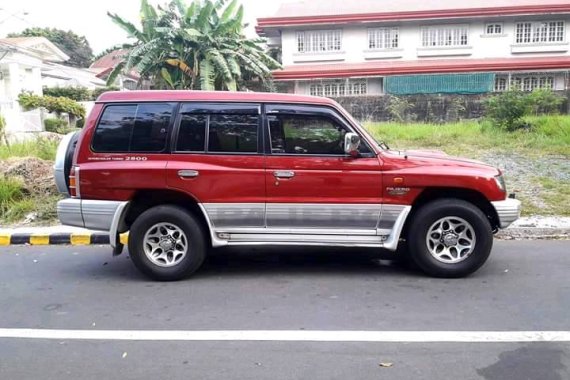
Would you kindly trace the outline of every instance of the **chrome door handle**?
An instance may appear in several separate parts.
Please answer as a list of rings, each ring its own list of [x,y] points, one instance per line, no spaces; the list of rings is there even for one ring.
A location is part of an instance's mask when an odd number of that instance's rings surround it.
[[[292,171],[274,171],[274,173],[273,173],[276,178],[280,178],[285,179],[291,178],[295,176],[295,173]]]
[[[184,179],[193,178],[197,177],[199,174],[199,172],[195,170],[180,170],[179,169],[178,174],[179,177]]]

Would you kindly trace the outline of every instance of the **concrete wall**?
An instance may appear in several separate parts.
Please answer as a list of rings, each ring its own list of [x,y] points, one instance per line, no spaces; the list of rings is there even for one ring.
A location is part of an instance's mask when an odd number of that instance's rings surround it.
[[[477,119],[484,116],[483,100],[490,95],[413,95],[403,97],[412,106],[402,115],[410,121],[437,123],[451,122],[463,119]],[[389,109],[390,96],[368,96],[366,97],[350,97],[336,98],[335,100],[343,106],[354,118],[360,121],[386,121],[395,120]],[[560,113],[568,113],[568,94],[561,92],[559,94],[565,96],[566,100],[560,107]]]

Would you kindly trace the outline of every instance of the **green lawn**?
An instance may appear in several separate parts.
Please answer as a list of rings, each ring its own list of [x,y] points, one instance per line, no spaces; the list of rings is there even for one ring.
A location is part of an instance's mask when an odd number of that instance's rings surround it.
[[[379,140],[385,141],[389,146],[406,149],[413,148],[420,148],[441,149],[450,154],[457,155],[477,156],[479,152],[488,150],[509,151],[527,154],[554,154],[570,156],[570,116],[540,116],[527,118],[528,122],[533,126],[530,131],[505,132],[494,128],[489,122],[467,121],[439,125],[416,123],[412,124],[388,123],[366,123],[365,127]]]

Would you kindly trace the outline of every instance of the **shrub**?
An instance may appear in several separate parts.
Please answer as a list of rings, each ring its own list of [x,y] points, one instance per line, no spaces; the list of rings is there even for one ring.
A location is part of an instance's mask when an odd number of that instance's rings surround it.
[[[110,87],[98,88],[93,90],[92,93],[92,100],[96,100],[102,93],[110,91],[119,91],[119,88],[114,86],[108,86]]]
[[[84,118],[86,112],[84,107],[74,100],[64,97],[40,96],[29,93],[21,93],[18,98],[19,103],[24,109],[29,110],[39,108],[44,108],[51,112],[58,114],[63,113],[67,113],[78,118]]]
[[[44,96],[59,97],[63,97],[71,99],[77,101],[87,101],[91,100],[91,94],[90,90],[85,87],[80,86],[76,87],[61,87],[58,86],[54,87],[43,87],[43,92]]]
[[[564,99],[562,96],[558,95],[549,89],[536,89],[528,95],[528,99],[531,113],[535,115],[546,114],[558,114],[560,111],[560,107],[564,101]]]
[[[507,131],[513,131],[524,127],[525,125],[522,118],[529,113],[530,108],[528,95],[519,90],[509,90],[497,95],[495,95],[484,100],[484,102],[486,117],[493,121],[496,126]]]
[[[408,99],[404,97],[390,96],[387,108],[391,118],[395,121],[400,123],[413,121],[418,117],[414,114],[409,112],[413,106]]]
[[[46,118],[44,121],[45,130],[48,132],[60,133],[60,134],[66,132],[68,128],[68,124],[66,120],[58,118]]]

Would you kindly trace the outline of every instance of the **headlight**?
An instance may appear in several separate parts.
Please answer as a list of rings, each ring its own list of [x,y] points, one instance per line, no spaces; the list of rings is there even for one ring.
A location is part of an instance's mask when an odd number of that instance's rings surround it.
[[[496,183],[498,188],[503,192],[506,192],[506,186],[504,178],[502,175],[499,175],[494,177]]]

